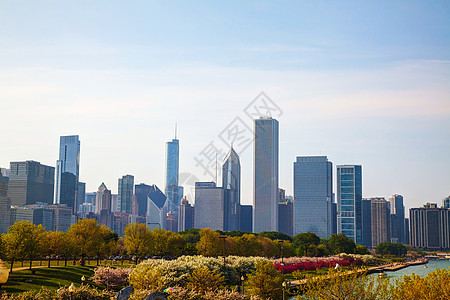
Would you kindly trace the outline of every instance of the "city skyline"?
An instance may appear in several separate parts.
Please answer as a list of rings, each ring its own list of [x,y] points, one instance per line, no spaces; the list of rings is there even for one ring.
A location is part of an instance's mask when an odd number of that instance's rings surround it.
[[[238,116],[251,128],[252,122],[243,111],[262,90],[282,109],[282,116],[275,116],[280,122],[280,158],[279,185],[289,195],[293,195],[292,164],[296,156],[325,155],[335,164],[360,164],[364,167],[363,197],[387,197],[395,193],[403,195],[406,209],[422,206],[426,202],[441,202],[448,194],[450,117],[450,54],[448,2],[409,1],[366,3],[301,3],[286,1],[284,5],[262,2],[219,4],[150,3],[133,6],[118,4],[113,6],[101,1],[96,8],[83,3],[56,3],[51,6],[30,2],[26,12],[19,3],[0,3],[0,40],[3,46],[0,58],[0,101],[7,129],[1,135],[4,145],[0,150],[0,167],[9,168],[9,162],[33,160],[54,167],[58,154],[58,137],[66,135],[79,135],[82,141],[79,180],[86,183],[86,192],[96,191],[101,182],[117,193],[117,179],[124,174],[134,174],[135,182],[164,187],[164,144],[172,134],[173,123],[179,123],[180,155],[179,174],[192,174],[200,181],[214,180],[196,166],[195,157]],[[240,151],[242,204],[252,204],[252,150]],[[185,191],[191,204],[190,191],[188,186]]]

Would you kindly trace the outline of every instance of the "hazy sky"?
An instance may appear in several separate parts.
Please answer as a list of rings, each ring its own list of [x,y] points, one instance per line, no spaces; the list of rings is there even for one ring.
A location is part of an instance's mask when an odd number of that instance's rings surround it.
[[[292,195],[293,179],[293,163],[297,155],[327,155],[334,164],[363,164],[363,197],[403,194],[407,208],[421,206],[427,202],[439,202],[450,192],[450,1],[411,1],[211,1],[0,1],[0,108],[2,119],[0,157],[0,167],[8,167],[11,161],[34,160],[54,167],[58,156],[59,136],[79,134],[81,142],[80,180],[87,183],[87,191],[95,191],[103,181],[116,194],[118,178],[125,174],[134,174],[136,183],[156,184],[164,189],[165,142],[173,138],[176,122],[180,141],[180,172],[193,175],[200,180],[213,180],[197,166],[195,158],[211,143],[226,149],[219,136],[237,118],[252,129],[252,121],[243,111],[263,90],[280,109],[280,186]],[[251,204],[253,195],[252,146],[240,152],[242,169],[242,203]]]

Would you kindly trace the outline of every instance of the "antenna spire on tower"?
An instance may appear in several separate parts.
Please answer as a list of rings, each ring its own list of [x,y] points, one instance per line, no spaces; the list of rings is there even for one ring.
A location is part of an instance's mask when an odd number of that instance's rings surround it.
[[[175,139],[177,139],[177,123],[175,123]]]

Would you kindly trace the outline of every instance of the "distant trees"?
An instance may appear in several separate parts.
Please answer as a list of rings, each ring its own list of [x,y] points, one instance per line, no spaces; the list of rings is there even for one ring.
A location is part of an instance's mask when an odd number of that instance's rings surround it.
[[[384,242],[384,243],[379,244],[375,249],[376,254],[386,255],[403,256],[407,254],[407,250],[405,246],[401,244],[397,243]]]

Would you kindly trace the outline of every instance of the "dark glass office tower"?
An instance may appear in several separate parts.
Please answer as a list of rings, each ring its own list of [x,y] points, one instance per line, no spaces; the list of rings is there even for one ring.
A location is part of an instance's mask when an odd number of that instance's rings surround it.
[[[225,158],[223,166],[222,181],[224,192],[224,230],[228,231],[239,230],[240,228],[240,162],[239,157],[232,147]]]
[[[53,202],[53,193],[55,168],[50,166],[46,166],[34,161],[27,161],[23,162],[10,162],[10,174],[8,188],[8,196],[10,199],[12,205],[25,205],[32,204],[39,202],[50,204]]]
[[[73,136],[60,136],[60,145],[59,160],[57,161],[56,172],[55,194],[54,201],[55,204],[65,204],[75,212],[78,204],[76,203],[77,197],[79,174],[80,148],[80,143],[78,134]]]
[[[118,179],[118,205],[117,207],[118,211],[124,212],[130,214],[134,213],[133,212],[133,194],[134,180],[134,176],[130,175],[125,175]]]
[[[140,216],[145,217],[147,212],[147,201],[151,186],[142,183],[138,185],[135,185],[135,192],[136,198],[138,205],[138,216]]]
[[[294,236],[300,233],[309,232],[313,232],[322,239],[330,238],[332,229],[332,195],[333,191],[332,182],[332,162],[328,161],[327,156],[298,156],[294,165]]]
[[[390,203],[390,210],[391,226],[390,230],[391,236],[391,242],[405,244],[407,240],[405,232],[405,210],[403,202],[403,196],[397,194],[393,194],[388,199]]]
[[[362,244],[362,167],[359,165],[343,165],[341,166],[337,166],[337,193],[338,215],[338,233],[344,234],[351,239],[357,244]]]
[[[254,188],[253,211],[253,232],[258,233],[264,231],[278,231],[278,176],[279,144],[279,124],[277,120],[270,117],[261,117],[258,119],[254,120]]]

